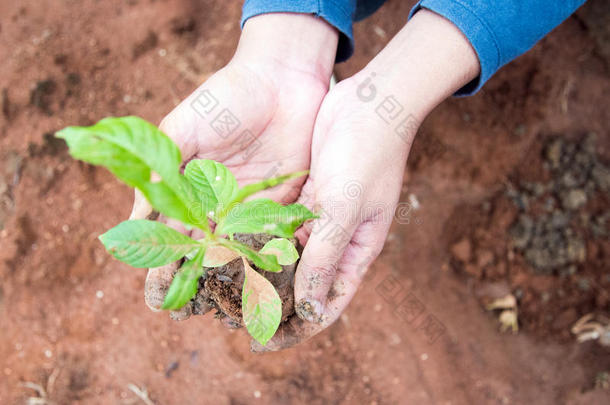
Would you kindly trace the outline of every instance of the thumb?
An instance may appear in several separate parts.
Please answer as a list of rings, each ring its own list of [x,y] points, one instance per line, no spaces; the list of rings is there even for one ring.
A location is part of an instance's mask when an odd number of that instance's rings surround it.
[[[329,292],[339,270],[339,263],[345,250],[348,245],[357,226],[356,221],[349,217],[341,218],[331,216],[328,209],[317,209],[319,217],[315,222],[299,263],[295,277],[295,311],[300,318],[310,322],[321,323],[325,321],[326,306]]]

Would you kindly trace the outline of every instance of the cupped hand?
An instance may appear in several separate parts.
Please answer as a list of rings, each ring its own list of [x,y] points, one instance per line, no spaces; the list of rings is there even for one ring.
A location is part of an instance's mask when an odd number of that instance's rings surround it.
[[[296,273],[295,286],[295,305],[296,315],[283,325],[273,339],[264,347],[253,344],[254,351],[277,350],[291,346],[318,333],[336,320],[354,296],[368,267],[381,251],[391,224],[400,193],[404,168],[412,137],[416,128],[409,122],[410,137],[399,136],[376,112],[376,104],[366,102],[359,96],[361,76],[342,81],[328,93],[319,112],[312,141],[312,157],[310,174],[302,190],[300,201],[314,210],[320,216],[309,229],[303,229],[299,236],[305,247]]]
[[[278,175],[309,169],[311,139],[316,115],[328,88],[337,40],[337,33],[325,22],[306,15],[270,14],[253,18],[247,22],[235,56],[227,66],[213,75],[163,119],[160,127],[180,148],[185,163],[193,159],[213,159],[226,165],[234,174],[239,184],[243,185]],[[151,309],[159,310],[177,268],[176,264],[149,270],[145,287],[146,302]],[[261,196],[283,203],[293,202],[299,195],[303,179],[297,179],[286,184],[263,192]],[[284,40],[277,30],[286,32],[287,40],[299,40],[294,37],[309,32],[314,43],[318,40],[323,48],[299,52],[292,43],[275,43]],[[151,212],[151,208],[137,192],[131,218],[146,218]],[[175,220],[161,217],[159,220],[197,239],[203,237],[197,230],[189,232]],[[188,305],[178,311],[172,311],[171,316],[175,319],[186,319],[192,312]],[[297,31],[294,35],[285,31]]]
[[[400,193],[406,159],[420,122],[443,100],[479,75],[480,68],[475,51],[460,30],[446,18],[422,8],[362,71],[338,84],[326,97],[319,112],[312,141],[312,156],[310,176],[302,190],[300,200],[321,214],[311,230],[300,235],[306,244],[295,278],[295,316],[282,325],[271,341],[264,347],[254,344],[254,351],[278,350],[292,346],[318,333],[336,320],[354,296],[368,267],[383,247]]]

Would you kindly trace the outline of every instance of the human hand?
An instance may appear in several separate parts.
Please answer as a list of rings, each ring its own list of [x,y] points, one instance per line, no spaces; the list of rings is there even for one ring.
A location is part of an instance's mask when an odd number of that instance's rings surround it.
[[[317,118],[312,143],[312,158],[310,174],[303,188],[300,200],[322,216],[298,236],[306,245],[297,269],[295,281],[295,316],[288,320],[265,347],[253,343],[253,351],[278,350],[292,346],[318,333],[335,321],[353,298],[367,268],[380,252],[383,247],[400,193],[405,164],[413,139],[421,121],[438,103],[478,75],[478,60],[468,41],[454,25],[438,15],[425,10],[418,13],[379,55],[362,71],[355,76],[341,82],[326,96]]]
[[[303,170],[309,167],[311,138],[316,115],[328,88],[336,51],[338,33],[323,20],[308,15],[275,13],[253,17],[246,23],[235,55],[228,65],[213,75],[164,119],[159,127],[180,146],[184,162],[194,159],[214,159],[229,167],[241,186],[277,175]],[[149,270],[145,287],[146,304],[153,310],[159,310],[177,269],[176,264]],[[293,202],[298,196],[303,180],[298,179],[284,185],[265,191],[262,196],[284,203]],[[137,193],[130,219],[145,218],[153,211],[143,197]],[[203,237],[198,230],[188,231],[177,221],[162,217],[160,221],[196,239]],[[172,319],[187,319],[193,309],[189,305],[171,313]]]

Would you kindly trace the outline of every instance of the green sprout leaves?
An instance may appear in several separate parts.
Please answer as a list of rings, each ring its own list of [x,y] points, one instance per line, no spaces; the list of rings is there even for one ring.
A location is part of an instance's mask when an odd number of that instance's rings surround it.
[[[235,205],[218,225],[217,231],[222,234],[245,233],[265,233],[276,236],[287,238],[293,237],[296,229],[305,221],[310,219],[317,218],[314,214],[301,204],[294,204],[283,206],[269,199],[257,199],[240,204]]]
[[[203,258],[205,251],[201,250],[195,257],[185,262],[175,276],[163,303],[162,309],[171,310],[176,310],[181,308],[196,295],[198,288],[200,278],[204,272],[202,264]]]
[[[130,186],[139,189],[155,209],[167,216],[177,219],[186,224],[207,227],[207,222],[203,224],[195,222],[189,210],[195,201],[191,186],[180,173],[179,169],[182,161],[180,151],[173,141],[153,125],[137,117],[123,117],[121,118],[107,118],[90,127],[68,127],[58,132],[56,136],[65,140],[73,157],[91,164],[104,166],[118,178]],[[154,181],[152,177],[153,173],[160,177],[160,181]]]
[[[233,174],[223,164],[210,160],[193,160],[187,164],[184,173],[185,176],[192,185],[201,204],[202,211],[213,220],[217,221],[219,212],[228,207],[238,190],[238,184]]]
[[[266,243],[263,247],[259,252],[259,254],[271,254],[276,256],[279,264],[282,265],[289,265],[294,263],[299,259],[299,255],[293,243],[286,239],[280,238],[275,238]]]
[[[275,333],[281,321],[282,313],[282,304],[281,299],[278,294],[273,285],[263,276],[250,267],[247,260],[244,257],[243,261],[245,276],[242,292],[242,314],[247,330],[253,338],[264,346]]]
[[[91,164],[104,166],[129,186],[139,189],[155,209],[166,216],[180,221],[188,228],[197,227],[205,231],[205,239],[195,240],[161,223],[145,220],[132,220],[123,222],[99,237],[105,247],[116,259],[138,268],[159,267],[184,259],[184,263],[175,275],[161,308],[174,310],[183,307],[195,296],[207,268],[222,266],[241,256],[244,265],[245,279],[242,292],[242,310],[244,322],[250,334],[263,346],[274,335],[281,321],[282,309],[281,299],[272,284],[259,271],[281,272],[283,265],[295,263],[299,256],[292,241],[283,238],[293,238],[295,230],[304,222],[317,216],[300,204],[282,205],[269,199],[244,200],[255,193],[307,174],[300,172],[263,180],[240,188],[233,174],[223,164],[210,160],[192,160],[185,166],[184,175],[180,171],[182,160],[180,151],[173,141],[155,126],[137,117],[105,118],[90,127],[68,127],[58,132],[55,136],[65,139],[73,157]],[[233,239],[235,233],[264,233],[279,237],[270,241],[259,251]],[[213,233],[210,227],[209,219],[217,224]],[[249,260],[257,269],[251,267]]]
[[[108,252],[119,260],[135,268],[160,267],[179,260],[189,253],[201,247],[200,243],[165,225],[158,222],[146,220],[130,220],[123,222],[99,237]]]

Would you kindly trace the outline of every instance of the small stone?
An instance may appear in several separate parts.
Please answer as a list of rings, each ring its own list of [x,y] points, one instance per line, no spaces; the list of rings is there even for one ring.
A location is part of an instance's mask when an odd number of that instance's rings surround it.
[[[104,292],[100,290],[99,289],[96,293],[96,297],[99,299],[102,299],[104,296]]]
[[[586,204],[587,200],[587,196],[584,190],[580,189],[572,189],[562,195],[562,205],[567,209],[571,210],[575,210]]]
[[[590,288],[590,281],[586,278],[580,278],[577,282],[579,288],[583,291],[588,291]]]
[[[571,238],[567,240],[566,255],[569,261],[583,262],[586,258],[586,250],[585,243],[581,239],[577,238]]]
[[[547,147],[546,152],[546,157],[551,166],[551,168],[555,169],[559,167],[560,163],[563,143],[563,139],[557,138]]]
[[[262,395],[260,391],[256,390],[253,394],[256,399],[261,398]]]
[[[529,216],[525,215],[521,215],[516,223],[510,228],[509,233],[511,237],[513,243],[516,248],[520,249],[524,249],[528,244],[532,236],[534,225],[533,221]]]
[[[600,190],[605,191],[610,191],[610,170],[598,163],[592,168],[591,174],[595,183],[599,188]]]
[[[468,238],[464,238],[450,247],[451,253],[455,258],[464,263],[469,262],[471,258],[472,250],[471,243]]]
[[[566,267],[559,270],[559,275],[562,277],[567,277],[575,274],[577,270],[577,267],[574,265],[570,265]]]

